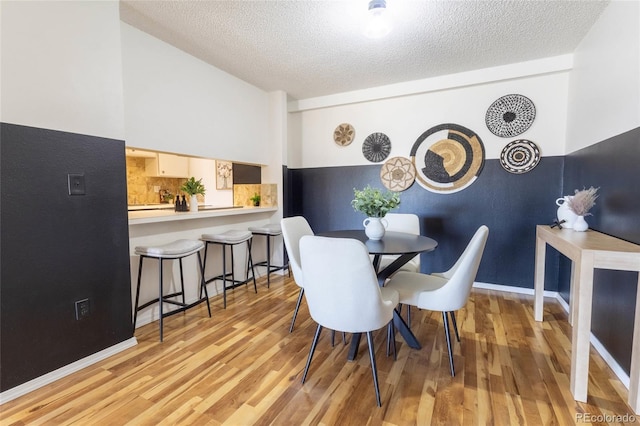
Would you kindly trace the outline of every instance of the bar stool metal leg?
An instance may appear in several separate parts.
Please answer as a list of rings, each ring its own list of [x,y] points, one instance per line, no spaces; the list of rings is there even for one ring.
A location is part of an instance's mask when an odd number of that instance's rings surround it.
[[[207,303],[209,318],[211,313],[207,290],[204,284],[204,277],[203,264],[200,255],[200,250],[205,246],[201,241],[183,239],[164,245],[152,247],[136,247],[135,251],[140,257],[136,290],[135,307],[133,318],[133,331],[135,332],[138,311],[158,302],[159,316],[159,329],[160,341],[163,341],[164,318],[182,312],[203,302]],[[153,299],[140,306],[140,291],[144,260],[145,256],[158,260],[158,295],[157,300]],[[184,271],[182,259],[195,253],[198,257],[198,272],[200,276],[199,299],[187,305],[184,280]],[[180,291],[165,295],[163,291],[164,287],[164,260],[177,260],[179,264],[180,284]],[[164,303],[175,305],[179,308],[165,312]],[[202,297],[203,289],[206,298]],[[180,296],[181,301],[174,299]]]

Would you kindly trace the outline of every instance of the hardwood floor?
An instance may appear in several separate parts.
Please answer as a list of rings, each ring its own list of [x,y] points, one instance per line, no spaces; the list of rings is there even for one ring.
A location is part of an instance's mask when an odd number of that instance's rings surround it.
[[[588,403],[575,403],[569,390],[570,356],[570,328],[565,311],[555,302],[545,303],[545,323],[534,322],[531,296],[474,289],[469,304],[457,314],[462,343],[454,342],[455,378],[450,377],[441,313],[412,310],[412,328],[424,348],[412,350],[397,335],[398,361],[386,356],[385,329],[376,332],[375,339],[382,405],[377,408],[365,340],[361,341],[360,354],[355,362],[346,361],[348,349],[337,335],[335,348],[331,346],[331,333],[325,330],[316,350],[305,385],[299,383],[316,326],[303,302],[293,334],[287,331],[299,289],[290,279],[273,276],[269,290],[263,277],[259,282],[258,294],[241,287],[229,292],[228,307],[223,311],[221,296],[212,296],[212,318],[207,318],[205,305],[166,319],[164,343],[158,341],[158,322],[137,329],[138,345],[0,407],[1,425],[113,424],[150,425],[169,424],[192,425],[305,424],[464,425],[623,424],[624,415],[640,425],[639,419],[626,403],[627,391],[595,351],[591,350]]]

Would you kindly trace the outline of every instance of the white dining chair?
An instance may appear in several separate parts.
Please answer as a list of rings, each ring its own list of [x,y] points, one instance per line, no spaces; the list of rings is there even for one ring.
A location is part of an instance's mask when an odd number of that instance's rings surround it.
[[[453,356],[449,328],[448,313],[451,317],[457,340],[460,341],[455,318],[455,311],[463,307],[467,301],[479,267],[488,236],[489,228],[483,225],[476,232],[462,254],[450,270],[445,272],[432,274],[426,274],[410,272],[398,272],[388,281],[385,287],[398,291],[400,303],[424,309],[442,312],[446,339],[449,356],[451,375],[455,376]]]
[[[384,217],[387,223],[387,231],[408,233],[415,235],[420,235],[420,227],[419,218],[416,214],[398,213],[387,213]],[[399,269],[399,271],[420,272],[420,255],[417,255]],[[394,255],[385,255],[381,257],[379,269],[382,270],[396,260],[400,256]]]
[[[404,213],[387,213],[384,218],[387,223],[387,231],[402,232],[420,236],[420,225],[419,218],[416,214]],[[400,267],[398,271],[420,272],[420,255],[417,255],[404,265]],[[380,260],[379,270],[383,270],[385,268],[398,258],[398,255],[383,255]],[[411,307],[407,304],[407,322],[410,328],[411,322]],[[400,310],[403,308],[400,305]]]
[[[300,288],[299,294],[290,327],[292,333],[300,305],[304,295],[303,276],[300,261],[300,257],[299,242],[302,237],[308,235],[315,235],[306,219],[301,216],[293,216],[295,217],[284,218],[280,221],[284,244],[289,257],[289,261],[290,269],[293,273],[294,281]]]
[[[301,381],[305,382],[310,365],[322,328],[351,333],[367,333],[370,359],[376,396],[377,406],[381,405],[374,351],[372,331],[388,326],[392,330],[393,311],[398,302],[398,294],[395,290],[379,287],[376,275],[369,257],[367,247],[356,239],[313,236],[303,236],[300,242],[300,257],[304,278],[305,293],[311,316],[318,324]]]

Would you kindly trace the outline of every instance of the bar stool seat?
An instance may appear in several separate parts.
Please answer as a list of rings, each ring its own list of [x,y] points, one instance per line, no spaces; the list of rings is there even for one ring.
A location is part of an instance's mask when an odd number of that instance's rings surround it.
[[[280,270],[289,269],[288,262],[283,262],[283,265],[271,265],[271,239],[280,235],[282,235],[282,230],[280,224],[274,223],[261,226],[248,227],[249,231],[254,235],[265,236],[266,240],[267,256],[266,260],[255,263],[255,266],[265,266],[267,270],[267,283],[269,289],[270,283],[270,273]],[[285,254],[285,260],[286,258],[286,248],[284,248]]]
[[[134,331],[137,319],[137,312],[153,304],[158,303],[159,307],[159,318],[160,340],[163,341],[163,318],[182,312],[203,302],[207,303],[209,317],[211,317],[211,313],[206,286],[204,280],[204,271],[200,251],[204,246],[203,241],[195,240],[181,239],[166,244],[155,246],[141,246],[135,247],[135,254],[140,255],[140,260],[138,272],[135,307],[133,322]],[[157,300],[152,300],[140,306],[139,305],[139,299],[142,271],[143,262],[145,258],[157,259],[159,266],[159,294]],[[186,304],[185,297],[184,281],[182,259],[197,253],[200,276],[200,288],[199,299],[192,303]],[[174,260],[179,259],[181,287],[181,291],[163,295],[163,267],[162,262],[165,260]],[[179,308],[167,312],[163,312],[164,303],[166,303],[178,306]],[[182,301],[172,300],[180,295]]]
[[[205,280],[205,285],[216,280],[223,280],[223,293],[224,307],[226,310],[226,292],[228,288],[234,288],[244,284],[246,285],[249,280],[248,273],[248,267],[251,266],[252,277],[256,294],[257,290],[254,268],[251,256],[252,233],[248,231],[238,230],[227,230],[229,231],[215,234],[203,234],[200,239],[204,241],[205,253],[203,272],[206,270],[207,254],[209,244],[218,244],[222,246],[222,256],[223,270],[222,274]],[[233,246],[238,245],[246,242],[248,250],[248,265],[245,280],[236,280],[234,272],[234,255]],[[226,250],[229,246],[231,254],[231,272],[226,272]],[[231,285],[227,287],[227,281],[231,281]],[[227,278],[231,276],[230,280]]]

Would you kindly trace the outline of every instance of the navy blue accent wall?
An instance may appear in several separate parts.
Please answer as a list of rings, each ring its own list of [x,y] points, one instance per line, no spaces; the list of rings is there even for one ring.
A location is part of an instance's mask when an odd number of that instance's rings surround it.
[[[0,318],[0,391],[4,391],[133,337],[131,322],[131,294],[124,141],[1,123],[0,130],[1,209],[0,214],[1,243]],[[85,174],[85,195],[68,195],[68,173]],[[89,298],[91,314],[80,320],[75,319],[75,301]]]
[[[565,194],[570,195],[574,190],[592,186],[600,188],[596,204],[587,220],[591,228],[640,245],[640,179],[638,175],[640,168],[640,127],[570,154],[566,158],[564,182]],[[626,372],[630,370],[633,324],[638,277],[638,273],[600,270],[594,274],[594,295],[592,325],[592,331]],[[569,299],[570,262],[562,256],[561,263],[559,289],[565,300]]]
[[[417,182],[409,189],[401,193],[401,205],[397,212],[411,212],[420,216],[422,233],[437,240],[440,244],[434,252],[423,254],[421,261],[423,272],[443,271],[452,266],[478,227],[484,224],[491,229],[477,281],[533,288],[535,245],[535,225],[553,222],[557,207],[554,202],[562,193],[562,180],[564,161],[563,157],[544,157],[531,172],[519,175],[509,173],[503,169],[498,160],[487,160],[479,179],[467,188],[454,194],[436,194],[423,189]],[[285,204],[288,208],[284,215],[305,215],[315,232],[342,229],[360,229],[365,216],[350,207],[354,187],[361,188],[369,184],[383,189],[379,176],[381,164],[364,166],[338,167],[287,170],[285,176],[287,183],[285,190]],[[547,290],[557,291],[558,262],[559,255],[553,250],[548,250]]]

